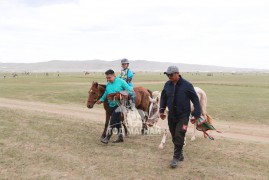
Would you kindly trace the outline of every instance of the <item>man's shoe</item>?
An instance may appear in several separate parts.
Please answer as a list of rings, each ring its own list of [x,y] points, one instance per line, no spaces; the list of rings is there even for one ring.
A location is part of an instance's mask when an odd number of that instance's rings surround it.
[[[170,164],[171,169],[172,168],[176,168],[178,164],[179,160],[180,159],[174,158],[173,159]]]

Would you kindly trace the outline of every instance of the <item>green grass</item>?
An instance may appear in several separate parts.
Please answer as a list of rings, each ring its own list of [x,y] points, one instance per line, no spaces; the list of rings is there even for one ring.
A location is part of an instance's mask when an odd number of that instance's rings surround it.
[[[234,122],[259,123],[268,125],[269,123],[268,119],[269,115],[268,106],[269,108],[269,74],[255,73],[238,74],[226,73],[213,73],[213,76],[208,76],[207,73],[182,73],[183,77],[193,83],[194,86],[198,86],[206,91],[208,98],[208,112],[216,119]],[[93,80],[104,84],[105,80],[103,73],[92,73],[86,77],[83,73],[61,73],[59,78],[56,73],[50,73],[49,76],[45,76],[44,73],[39,73],[28,76],[24,76],[20,74],[17,78],[12,78],[8,73],[6,79],[0,78],[0,97],[19,99],[33,101],[39,101],[60,104],[84,104],[87,99],[88,95],[87,93]],[[153,91],[157,90],[161,91],[164,84],[163,82],[167,80],[167,77],[161,73],[136,73],[135,75],[134,82],[135,86],[143,86]],[[150,82],[158,82],[153,84]]]
[[[156,149],[161,140],[160,136],[142,136],[138,135],[125,138],[124,144],[112,144],[104,145],[99,142],[99,137],[103,127],[103,123],[94,123],[90,121],[75,119],[70,119],[50,114],[30,113],[24,111],[12,110],[4,108],[0,108],[0,147],[1,151],[0,158],[0,175],[1,179],[57,179],[61,178],[68,179],[177,179],[267,179],[269,176],[268,165],[269,167],[269,159],[268,144],[253,143],[224,140],[210,141],[201,138],[197,141],[188,143],[184,150],[185,160],[177,169],[170,169],[168,165],[172,155],[172,147],[171,138],[169,137],[166,147],[162,150]]]

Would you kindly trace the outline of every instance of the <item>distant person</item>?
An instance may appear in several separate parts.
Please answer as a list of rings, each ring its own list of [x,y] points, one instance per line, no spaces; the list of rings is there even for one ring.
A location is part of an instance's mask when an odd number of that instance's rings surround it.
[[[127,82],[129,86],[133,88],[132,80],[134,75],[134,74],[129,68],[129,60],[125,58],[121,59],[121,68],[122,66],[121,72],[119,76],[122,79]],[[134,91],[133,91],[132,95],[130,97],[130,105],[132,110],[134,110],[135,109],[136,95]]]
[[[129,95],[131,95],[133,91],[133,88],[130,86],[123,80],[118,77],[116,77],[114,71],[110,69],[105,72],[105,73],[107,81],[105,93],[103,95],[97,102],[97,104],[101,104],[102,103],[106,100],[108,95],[126,90],[128,91]],[[118,129],[118,139],[115,141],[112,142],[116,143],[123,142],[123,136],[122,132],[121,123],[120,116],[121,118],[121,113],[118,109],[117,111],[118,105],[115,101],[108,100],[109,105],[110,109],[110,113],[111,119],[110,117],[110,122],[107,135],[106,136],[101,142],[107,144],[112,135],[113,129],[116,128]]]
[[[173,168],[177,167],[178,162],[184,160],[183,151],[184,140],[188,125],[190,113],[191,113],[191,106],[190,102],[191,100],[194,106],[194,110],[191,115],[194,116],[194,121],[196,121],[198,117],[200,117],[201,113],[199,99],[194,88],[192,84],[186,80],[179,74],[179,69],[175,66],[169,66],[167,70],[164,74],[166,74],[169,79],[165,84],[161,94],[160,107],[159,111],[161,119],[165,119],[164,112],[167,106],[169,111],[168,114],[168,123],[170,132],[172,137],[172,141],[174,145],[174,151],[173,158],[170,165]]]

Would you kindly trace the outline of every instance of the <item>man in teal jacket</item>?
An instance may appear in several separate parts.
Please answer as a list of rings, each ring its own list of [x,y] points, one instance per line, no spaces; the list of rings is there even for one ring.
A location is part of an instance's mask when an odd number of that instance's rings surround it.
[[[116,77],[114,71],[110,69],[105,72],[105,73],[107,81],[106,89],[105,92],[101,98],[97,102],[97,104],[100,104],[105,101],[108,95],[114,93],[116,93],[122,91],[127,90],[130,96],[132,94],[133,88],[127,84],[127,82],[118,77]],[[110,124],[108,130],[108,132],[106,136],[101,142],[106,144],[108,143],[111,136],[112,136],[112,132],[114,128],[117,128],[118,130],[118,139],[115,141],[112,142],[116,143],[123,142],[123,137],[122,132],[120,119],[121,113],[118,109],[117,111],[118,105],[115,101],[109,100],[108,101],[110,109],[110,116],[111,116],[110,120]]]

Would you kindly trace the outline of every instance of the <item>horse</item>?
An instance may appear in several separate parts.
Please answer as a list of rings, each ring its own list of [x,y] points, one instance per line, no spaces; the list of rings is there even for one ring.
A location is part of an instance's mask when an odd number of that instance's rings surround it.
[[[149,97],[150,103],[151,101],[150,105],[148,121],[147,122],[149,126],[153,126],[156,125],[160,117],[159,116],[159,106],[161,94],[159,91],[155,91],[151,94],[153,94],[153,98]],[[211,124],[213,123],[213,118],[208,114],[206,110],[207,102],[207,97],[205,91],[198,87],[194,87],[195,90],[199,99],[200,106],[201,110],[201,114],[208,123]],[[160,142],[159,148],[162,149],[164,144],[165,144],[167,133],[168,126],[164,131],[161,143]],[[194,141],[196,137],[196,127],[194,123],[193,135],[191,139],[191,141]],[[193,104],[190,100],[191,106],[191,112],[193,112],[194,108]],[[204,135],[205,139],[207,136],[205,133]]]
[[[134,87],[134,90],[136,94],[136,101],[135,103],[142,120],[142,126],[141,133],[144,134],[147,129],[147,125],[146,124],[148,117],[148,113],[150,102],[149,98],[147,97],[152,97],[152,92],[149,90],[142,87]],[[87,106],[89,109],[93,108],[95,103],[101,98],[105,91],[106,87],[106,85],[100,84],[96,82],[93,81],[89,91],[88,90],[88,95]],[[110,118],[109,111],[110,110],[109,105],[107,99],[103,104],[104,109],[106,113],[106,119],[104,128],[103,132],[101,136],[101,139],[105,138]],[[124,127],[126,133],[126,127]]]

